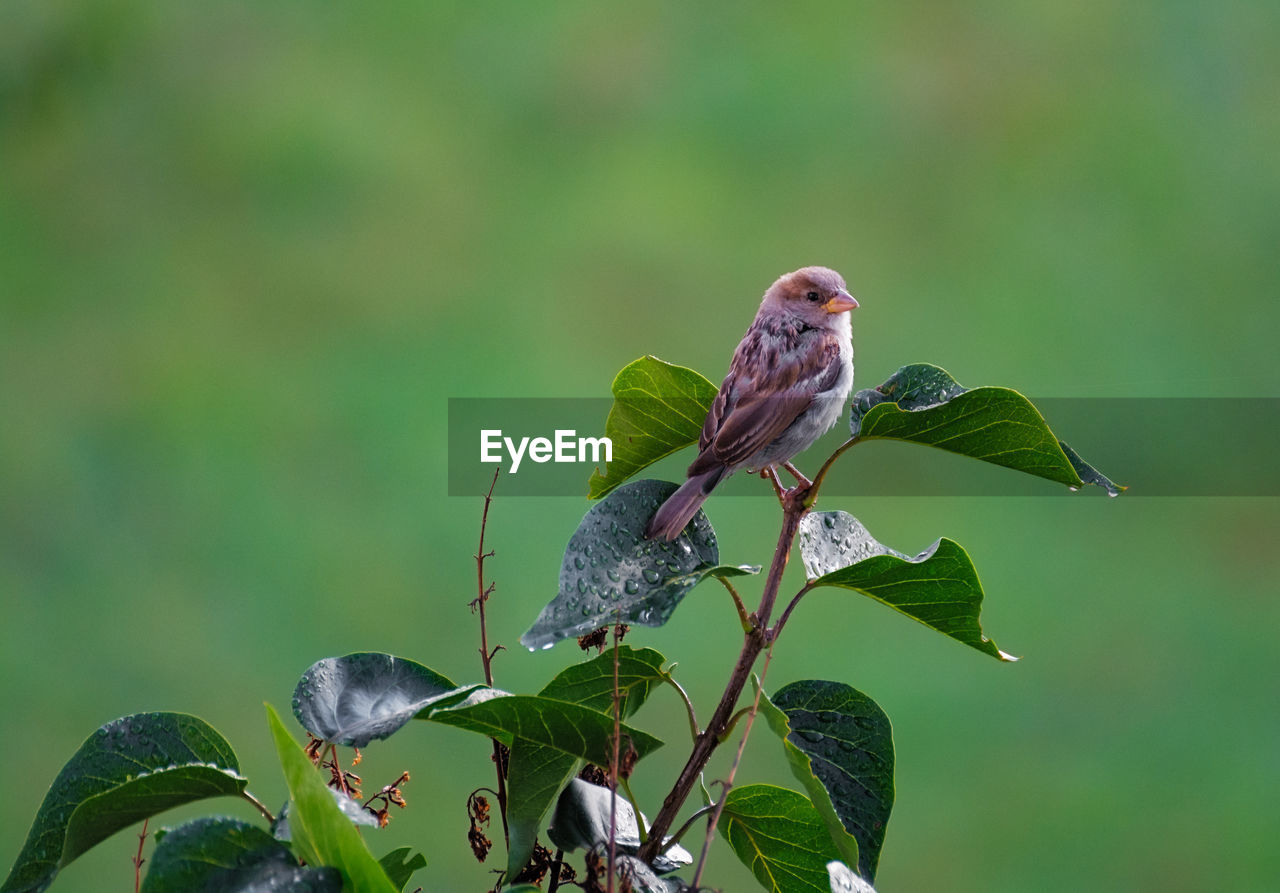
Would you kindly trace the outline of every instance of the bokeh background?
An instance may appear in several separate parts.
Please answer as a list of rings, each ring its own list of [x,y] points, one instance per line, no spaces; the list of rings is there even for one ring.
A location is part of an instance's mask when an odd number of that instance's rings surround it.
[[[12,0],[0,12],[0,705],[5,746],[0,863],[14,858],[49,781],[94,727],[138,709],[184,709],[208,719],[235,744],[254,791],[273,806],[285,798],[261,703],[287,709],[295,678],[315,659],[362,649],[391,650],[464,681],[480,678],[472,599],[479,500],[446,496],[448,397],[605,397],[615,370],[645,352],[719,376],[771,278],[808,262],[839,267],[863,302],[855,318],[859,387],[878,383],[904,362],[935,361],[969,384],[1006,384],[1040,397],[1280,396],[1274,341],[1280,328],[1280,11],[1266,2],[539,4],[88,3]],[[1003,666],[871,603],[820,591],[798,613],[769,671],[772,686],[811,677],[845,680],[877,698],[896,724],[898,797],[877,879],[881,891],[1272,890],[1277,873],[1276,500],[1142,497],[1142,467],[1117,467],[1076,437],[1079,450],[1133,490],[1122,499],[1013,497],[836,499],[886,542],[911,552],[946,534],[968,547],[986,586],[985,629],[1024,661]],[[409,808],[372,847],[422,847],[432,863],[415,881],[431,891],[484,891],[491,879],[466,851],[465,795],[493,777],[486,747],[458,730],[414,726],[365,756],[368,786],[410,769]],[[515,640],[554,592],[561,549],[587,505],[583,498],[501,498],[490,516],[498,685],[533,692],[571,656],[566,647],[530,655]],[[708,587],[690,596],[669,626],[630,639],[665,652],[708,712],[739,643],[728,600]],[[775,537],[775,507],[764,497],[710,504],[726,561],[763,561]],[[660,693],[636,720],[669,742],[635,780],[650,815],[682,760],[683,714]],[[57,890],[130,889],[132,837],[122,834],[63,871]],[[794,785],[769,734],[759,732],[740,777]],[[755,886],[722,843],[713,852],[710,879],[727,891]],[[893,474],[894,444],[846,457],[859,475]],[[230,801],[211,806],[249,819],[249,807]]]

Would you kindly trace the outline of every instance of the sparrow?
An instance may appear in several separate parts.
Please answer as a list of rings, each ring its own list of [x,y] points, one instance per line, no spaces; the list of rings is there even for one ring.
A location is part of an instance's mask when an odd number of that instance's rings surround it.
[[[839,273],[825,267],[809,266],[781,276],[766,290],[757,315],[733,354],[730,368],[707,415],[700,434],[698,455],[687,469],[687,480],[664,502],[647,525],[645,537],[672,541],[679,535],[718,483],[742,468],[769,474],[779,490],[775,467],[783,464],[802,486],[810,483],[788,463],[836,423],[853,383],[853,353],[849,310],[859,307]]]

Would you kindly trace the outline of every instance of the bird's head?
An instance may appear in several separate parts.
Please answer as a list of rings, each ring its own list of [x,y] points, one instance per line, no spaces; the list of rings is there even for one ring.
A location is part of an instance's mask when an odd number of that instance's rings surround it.
[[[763,304],[774,311],[796,317],[810,326],[824,328],[829,327],[844,313],[859,306],[857,301],[848,292],[844,279],[835,271],[825,267],[809,266],[784,275],[774,282],[765,294]]]

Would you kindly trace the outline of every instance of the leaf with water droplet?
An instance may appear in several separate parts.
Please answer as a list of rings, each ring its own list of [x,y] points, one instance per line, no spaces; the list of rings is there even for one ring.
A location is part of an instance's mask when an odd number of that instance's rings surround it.
[[[27,839],[1,889],[5,891],[44,890],[62,867],[117,831],[179,805],[214,796],[238,796],[247,787],[231,745],[205,721],[187,714],[158,712],[131,715],[110,722],[88,737],[59,773],[38,810]]]
[[[459,687],[446,677],[414,661],[379,652],[359,652],[340,657],[322,659],[311,666],[300,679],[294,693],[293,712],[302,726],[317,737],[340,744],[364,747],[370,740],[386,738],[402,727],[424,708],[442,699],[460,700],[476,686]]]
[[[568,852],[580,849],[607,849],[612,827],[616,851],[633,855],[641,845],[639,830],[641,822],[648,829],[648,818],[642,814],[637,818],[634,807],[625,799],[612,793],[608,788],[592,784],[581,779],[573,779],[558,798],[555,812],[548,835],[554,844]],[[654,860],[653,868],[660,873],[670,872],[692,863],[692,854],[678,844],[674,844]]]
[[[962,546],[944,537],[913,558],[879,543],[858,520],[845,512],[811,513],[801,521],[799,532],[800,551],[811,586],[833,586],[858,591],[954,639],[1001,660],[1016,661],[982,634],[980,615],[983,592],[976,571]],[[827,518],[834,518],[834,525],[827,525]]]
[[[316,893],[339,893],[343,886],[342,874],[336,867],[302,867],[288,847],[259,827],[238,819],[219,816],[195,819],[165,833],[151,857],[141,893],[175,893],[198,890],[232,893],[266,893],[270,891],[312,891]]]
[[[686,593],[708,576],[726,577],[759,572],[758,566],[721,566],[714,531],[701,510],[674,542],[647,540],[627,528],[612,526],[609,518],[627,505],[641,512],[641,507],[660,504],[676,489],[676,485],[659,480],[641,480],[625,484],[591,507],[568,542],[560,576],[559,594],[543,610],[521,642],[532,651],[566,637],[583,635],[616,619],[624,623],[659,626],[667,622]],[[572,553],[594,555],[608,579],[621,583],[621,592],[605,592],[591,582],[594,578],[567,558]]]
[[[1098,485],[1114,496],[1125,489],[1108,479],[1057,438],[1035,406],[1023,395],[1011,389],[996,387],[964,388],[943,369],[929,364],[905,365],[879,387],[859,391],[853,398],[850,422],[851,436],[862,439],[894,439],[928,445],[1041,477],[1077,488],[1085,484]]]
[[[827,865],[831,893],[876,893],[875,889],[843,863],[838,860],[834,860]]]
[[[654,462],[698,440],[704,420],[718,390],[714,384],[693,370],[647,356],[634,361],[619,372],[612,385],[614,403],[606,421],[605,434],[613,444],[612,458],[603,472],[594,469],[589,482],[589,499],[600,498]],[[657,505],[643,507],[638,513],[647,518]],[[631,506],[621,506],[616,513],[623,516]]]
[[[803,680],[786,685],[771,696],[762,693],[760,709],[771,729],[781,738],[792,772],[804,786],[844,859],[873,881],[894,799],[894,751],[889,718],[870,697],[843,683],[820,680]],[[847,839],[850,835],[857,842],[850,846]]]

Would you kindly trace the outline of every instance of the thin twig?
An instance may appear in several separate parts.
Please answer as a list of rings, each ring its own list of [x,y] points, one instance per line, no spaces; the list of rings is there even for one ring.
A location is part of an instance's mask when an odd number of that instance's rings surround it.
[[[256,808],[268,822],[274,824],[275,818],[266,806],[246,790],[240,792],[240,796]]]
[[[670,684],[678,693],[684,703],[687,711],[692,738],[696,741],[700,731],[696,716],[694,705],[686,691],[671,674],[671,669],[661,675],[662,680]]]
[[[771,643],[776,640],[790,615],[799,602],[813,587],[812,583],[807,582],[793,597],[784,610],[776,624],[770,629],[769,634]]]
[[[501,646],[490,649],[487,637],[486,603],[496,588],[496,584],[485,585],[484,574],[484,560],[494,555],[493,551],[486,552],[484,546],[488,512],[492,501],[492,496],[500,470],[500,466],[495,468],[490,487],[485,496],[480,529],[478,549],[475,557],[477,569],[477,597],[471,604],[478,611],[481,639],[480,652],[486,685],[493,687],[492,659]],[[505,841],[509,846],[509,834],[507,814],[506,771],[502,752],[504,746],[496,739],[492,739],[492,747],[497,779],[497,794]]]
[[[668,849],[676,844],[698,819],[715,809],[718,804],[713,802],[695,811],[677,831],[671,835],[664,842],[659,852],[664,852]]]
[[[730,581],[725,577],[721,576],[717,576],[717,578],[729,592],[732,598],[744,632],[749,632],[753,625],[752,621],[748,613],[745,605],[736,589]]]
[[[147,833],[149,818],[145,818],[142,829],[138,835],[138,846],[136,854],[132,859],[135,869],[135,893],[139,893],[141,885],[141,868],[145,861],[142,855]]]
[[[813,483],[806,498],[806,505],[811,507],[816,500],[820,488],[828,472],[835,462],[850,448],[861,441],[861,437],[851,437],[837,448],[821,467],[813,479]]]
[[[560,877],[560,872],[563,861],[563,849],[557,849],[551,870],[551,875],[548,887],[547,893],[556,893],[559,887]]]
[[[698,864],[691,885],[695,890],[699,887],[701,877],[715,832],[718,821],[733,785],[734,778],[741,762],[747,740],[757,713],[763,690],[764,680],[772,658],[773,650],[771,646],[766,653],[755,695],[735,757],[723,786],[723,791],[707,824],[707,829]]]

